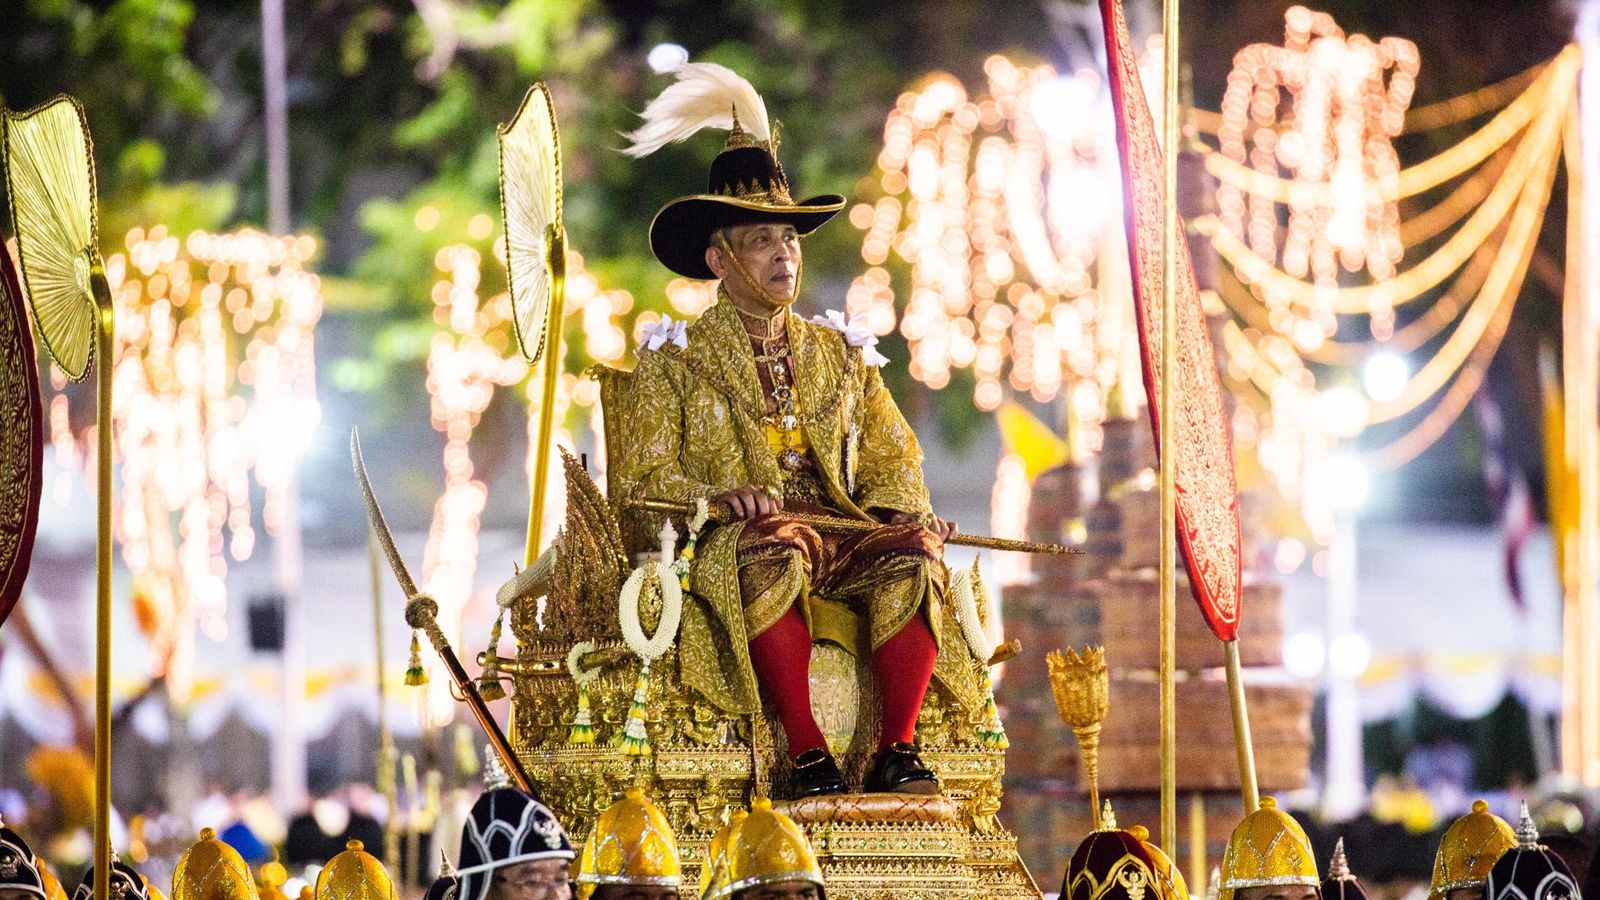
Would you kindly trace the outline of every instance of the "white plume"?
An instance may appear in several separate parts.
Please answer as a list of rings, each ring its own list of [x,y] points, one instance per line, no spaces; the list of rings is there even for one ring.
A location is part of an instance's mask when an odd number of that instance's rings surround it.
[[[770,125],[764,101],[749,82],[726,67],[713,63],[685,63],[673,70],[678,79],[648,104],[641,114],[643,122],[639,128],[625,135],[632,143],[621,152],[633,157],[643,157],[672,142],[680,141],[705,128],[732,130],[732,114],[735,110],[741,127],[761,144],[770,140]]]

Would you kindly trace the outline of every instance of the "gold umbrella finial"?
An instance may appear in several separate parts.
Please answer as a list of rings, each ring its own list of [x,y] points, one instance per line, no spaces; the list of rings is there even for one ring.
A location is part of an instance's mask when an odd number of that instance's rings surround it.
[[[1109,678],[1103,647],[1086,647],[1081,654],[1069,648],[1066,652],[1052,651],[1047,658],[1052,691],[1059,714],[1065,723],[1072,728],[1080,746],[1084,772],[1089,790],[1091,808],[1094,812],[1096,830],[1102,828],[1098,786],[1098,751],[1102,722],[1107,712],[1109,696]]]

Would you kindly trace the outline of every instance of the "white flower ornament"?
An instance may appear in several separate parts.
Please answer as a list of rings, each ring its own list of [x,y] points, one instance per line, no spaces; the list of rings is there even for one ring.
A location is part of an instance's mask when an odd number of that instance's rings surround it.
[[[676,321],[668,314],[664,314],[661,320],[645,327],[643,334],[645,348],[652,351],[660,350],[666,343],[673,343],[681,349],[687,349],[686,321]]]
[[[866,325],[860,315],[851,316],[847,321],[844,313],[838,310],[827,310],[825,316],[813,316],[810,322],[840,332],[844,337],[848,346],[860,348],[863,354],[863,360],[870,365],[880,367],[889,362],[888,358],[875,349],[879,340]]]

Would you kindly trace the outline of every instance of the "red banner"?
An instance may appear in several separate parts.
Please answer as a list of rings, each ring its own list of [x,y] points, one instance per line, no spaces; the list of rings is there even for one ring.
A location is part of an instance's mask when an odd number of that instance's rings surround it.
[[[42,462],[44,424],[38,379],[38,360],[16,270],[0,238],[0,625],[4,622],[20,596],[29,567],[37,522],[43,477]]]
[[[1225,642],[1236,639],[1241,609],[1241,531],[1229,423],[1188,246],[1181,233],[1176,241],[1176,334],[1174,434],[1177,531],[1193,594],[1214,633]],[[1163,424],[1158,406],[1162,334],[1163,158],[1155,124],[1143,91],[1120,0],[1101,0],[1124,191],[1127,234],[1147,404],[1158,445]]]

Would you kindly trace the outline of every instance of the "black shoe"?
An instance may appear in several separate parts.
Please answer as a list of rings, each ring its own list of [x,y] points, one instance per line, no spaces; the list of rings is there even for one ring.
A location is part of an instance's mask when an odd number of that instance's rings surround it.
[[[897,742],[875,755],[863,789],[866,793],[888,792],[925,795],[939,794],[940,789],[937,777],[921,760],[916,744]]]
[[[795,768],[792,783],[794,799],[846,793],[847,787],[834,758],[827,750],[819,748],[807,751],[795,759]]]

